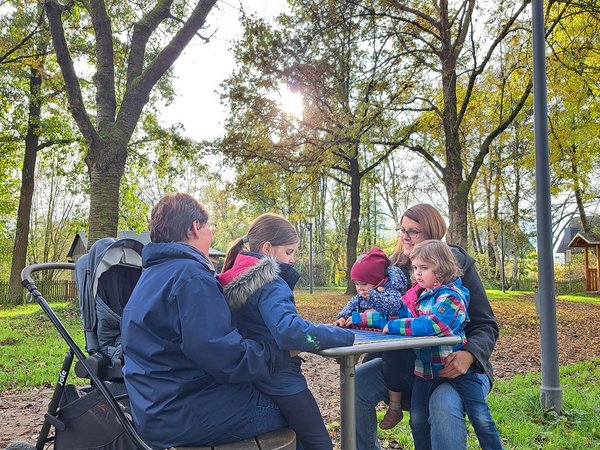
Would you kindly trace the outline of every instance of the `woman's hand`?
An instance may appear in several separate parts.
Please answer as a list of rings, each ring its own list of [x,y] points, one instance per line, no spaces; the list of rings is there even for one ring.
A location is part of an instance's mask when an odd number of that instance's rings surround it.
[[[445,359],[445,366],[439,373],[439,377],[451,378],[455,378],[466,373],[469,368],[475,361],[475,357],[469,352],[465,350],[461,350],[452,353]]]

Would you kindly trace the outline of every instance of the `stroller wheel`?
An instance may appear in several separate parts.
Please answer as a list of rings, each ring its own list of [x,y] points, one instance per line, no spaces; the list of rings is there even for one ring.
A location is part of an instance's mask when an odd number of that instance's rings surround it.
[[[26,442],[13,442],[15,443],[10,443],[6,448],[5,450],[36,450],[36,447]]]

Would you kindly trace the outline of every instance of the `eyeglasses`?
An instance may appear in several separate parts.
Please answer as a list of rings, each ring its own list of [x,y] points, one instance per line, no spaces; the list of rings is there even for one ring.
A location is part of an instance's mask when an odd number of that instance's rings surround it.
[[[415,229],[406,229],[402,227],[400,227],[396,229],[396,230],[399,236],[403,236],[407,233],[410,238],[414,238],[418,236],[422,231]]]
[[[214,234],[215,233],[217,228],[217,224],[213,222],[212,221],[209,225],[210,232]]]

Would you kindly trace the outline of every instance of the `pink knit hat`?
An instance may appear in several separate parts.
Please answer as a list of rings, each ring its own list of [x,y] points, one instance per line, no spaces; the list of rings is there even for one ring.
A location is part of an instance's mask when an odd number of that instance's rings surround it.
[[[371,284],[376,288],[382,285],[387,281],[386,270],[390,265],[390,261],[381,249],[374,247],[368,252],[362,255],[354,264],[351,270],[351,280]]]

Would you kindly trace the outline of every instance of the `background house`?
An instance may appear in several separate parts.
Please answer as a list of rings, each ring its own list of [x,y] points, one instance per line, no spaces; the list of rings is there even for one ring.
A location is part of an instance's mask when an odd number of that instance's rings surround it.
[[[74,262],[81,256],[87,253],[88,245],[88,240],[86,234],[83,232],[79,232],[75,236],[73,241],[67,254],[67,260],[70,262]],[[119,231],[117,234],[117,239],[125,239],[123,238],[133,239],[138,241],[145,245],[150,242],[150,236],[148,230],[141,233],[136,233],[132,231]],[[227,255],[223,252],[211,247],[209,251],[209,258],[219,272],[222,263],[222,259]]]

